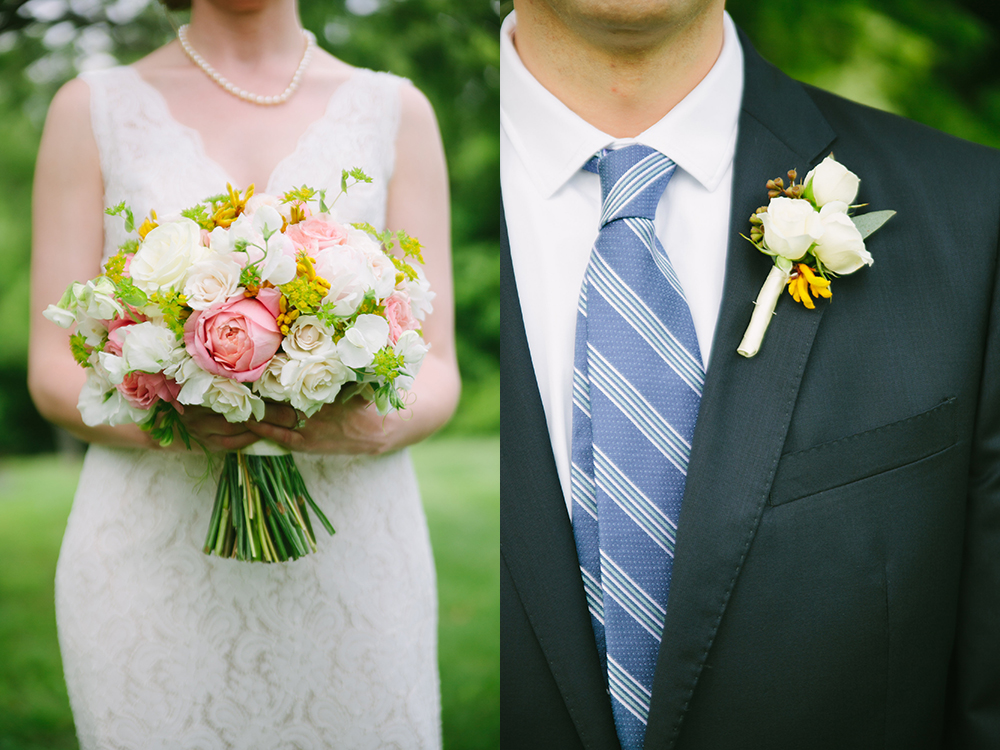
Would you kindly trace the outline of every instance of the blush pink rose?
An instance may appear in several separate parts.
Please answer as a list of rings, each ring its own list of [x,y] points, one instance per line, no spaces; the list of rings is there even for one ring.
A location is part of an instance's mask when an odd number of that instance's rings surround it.
[[[296,224],[289,226],[285,234],[294,244],[297,249],[304,250],[313,254],[332,246],[345,244],[347,237],[347,229],[339,224],[321,215],[316,215]]]
[[[404,332],[417,329],[419,324],[412,314],[411,302],[404,292],[396,291],[384,301],[386,319],[389,325],[389,339],[392,344],[396,344],[399,338]]]
[[[276,322],[280,292],[273,288],[263,288],[256,298],[234,297],[219,306],[196,312],[189,318],[185,326],[185,347],[197,364],[207,372],[243,382],[257,380],[279,348],[282,338]]]
[[[159,400],[167,401],[173,405],[179,412],[183,413],[183,407],[176,399],[182,387],[174,380],[165,376],[161,373],[150,373],[135,371],[126,375],[122,383],[116,387],[127,401],[134,406],[141,409],[149,409]]]

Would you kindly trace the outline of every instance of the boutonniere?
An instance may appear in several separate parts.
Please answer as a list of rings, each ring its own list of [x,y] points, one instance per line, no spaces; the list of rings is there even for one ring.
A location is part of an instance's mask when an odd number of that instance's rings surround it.
[[[788,172],[789,187],[781,177],[767,182],[769,205],[758,209],[750,218],[751,230],[748,240],[759,250],[773,258],[774,264],[757,298],[749,326],[737,351],[746,358],[757,354],[779,298],[786,285],[792,298],[809,309],[815,309],[815,298],[831,298],[831,278],[852,273],[874,262],[865,245],[865,239],[878,229],[896,213],[892,209],[851,216],[852,211],[863,206],[852,205],[858,191],[860,179],[830,155],[806,175],[804,182],[798,183],[795,170]]]

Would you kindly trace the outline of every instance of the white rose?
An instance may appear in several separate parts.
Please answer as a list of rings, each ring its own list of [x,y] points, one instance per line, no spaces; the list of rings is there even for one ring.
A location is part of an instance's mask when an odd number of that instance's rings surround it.
[[[873,265],[873,258],[865,247],[864,241],[860,232],[846,213],[847,204],[839,202],[831,202],[821,210],[820,216],[824,226],[824,231],[814,250],[816,256],[828,270],[839,275],[850,274],[865,265]]]
[[[288,334],[282,341],[282,347],[289,356],[295,359],[308,359],[313,360],[328,359],[336,354],[337,346],[324,324],[314,316],[301,316],[293,322]]]
[[[804,183],[806,190],[806,195],[811,195],[817,206],[822,207],[831,202],[840,201],[849,205],[853,202],[857,195],[860,181],[857,175],[850,171],[831,156],[828,156],[816,167],[807,174]]]
[[[267,366],[253,386],[255,391],[263,398],[281,402],[288,401],[291,394],[288,388],[282,385],[281,379],[284,368],[289,364],[289,358],[282,354],[276,354],[270,361]]]
[[[125,361],[128,371],[141,371],[151,373],[161,372],[176,362],[182,360],[185,351],[181,342],[173,331],[150,322],[144,322],[120,329],[123,337],[122,350],[122,357]]]
[[[243,383],[223,377],[213,376],[211,382],[205,392],[202,403],[232,423],[246,422],[252,416],[259,420],[264,418],[265,406],[264,401],[259,397],[251,392],[248,386]]]
[[[807,200],[778,197],[770,201],[767,211],[761,215],[764,229],[764,244],[771,253],[793,261],[801,259],[822,234],[823,227],[819,214]]]
[[[344,383],[354,381],[354,373],[337,359],[315,361],[303,360],[290,360],[282,371],[282,384],[290,393],[290,402],[294,408],[301,410],[307,417],[314,415],[324,404],[333,402]]]
[[[149,232],[131,261],[130,272],[135,285],[149,294],[164,288],[182,289],[190,266],[208,254],[208,249],[201,246],[201,231],[198,225],[189,219],[184,218],[175,222],[162,224]]]
[[[352,368],[364,368],[372,363],[375,353],[385,347],[388,341],[389,331],[389,326],[386,320],[380,316],[369,314],[359,315],[353,326],[347,330],[338,343],[338,354],[345,365]]]
[[[214,305],[220,304],[238,292],[241,267],[226,256],[217,256],[197,263],[192,266],[184,287],[184,294],[190,307],[195,310],[204,310]]]

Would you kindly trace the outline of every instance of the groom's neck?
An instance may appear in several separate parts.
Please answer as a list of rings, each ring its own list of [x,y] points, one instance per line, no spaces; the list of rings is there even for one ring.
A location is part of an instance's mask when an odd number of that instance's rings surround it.
[[[542,85],[585,121],[616,138],[634,137],[658,121],[698,85],[715,63],[722,49],[724,0],[610,0],[515,0],[517,19],[514,43],[525,66]]]

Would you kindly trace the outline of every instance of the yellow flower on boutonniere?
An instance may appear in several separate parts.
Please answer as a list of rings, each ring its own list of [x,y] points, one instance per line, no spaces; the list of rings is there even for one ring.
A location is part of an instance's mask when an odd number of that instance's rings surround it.
[[[875,262],[865,246],[865,239],[892,217],[896,211],[885,210],[852,217],[851,211],[862,206],[851,205],[857,195],[860,179],[830,155],[807,175],[803,182],[797,183],[797,172],[788,171],[789,187],[781,177],[767,182],[769,204],[760,208],[750,217],[751,233],[747,238],[758,250],[774,258],[774,264],[757,298],[749,326],[737,350],[742,356],[751,357],[757,354],[781,293],[786,286],[793,299],[809,309],[815,309],[815,300],[832,297],[831,278],[852,273]]]

